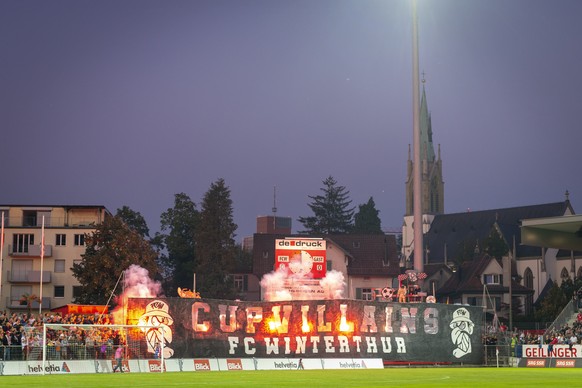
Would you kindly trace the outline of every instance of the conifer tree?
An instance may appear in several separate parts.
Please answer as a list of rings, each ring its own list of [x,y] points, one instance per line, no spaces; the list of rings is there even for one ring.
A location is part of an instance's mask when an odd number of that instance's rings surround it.
[[[320,188],[324,195],[308,196],[313,202],[308,205],[313,212],[313,216],[305,217],[299,217],[298,221],[303,224],[305,230],[300,232],[303,234],[342,234],[349,233],[353,226],[354,207],[350,207],[352,201],[349,198],[349,191],[343,186],[339,186],[333,177],[330,176],[323,181],[324,187]]]
[[[230,197],[230,191],[222,178],[211,184],[210,188],[205,194],[201,206],[199,226],[196,231],[196,251],[198,262],[196,269],[197,279],[197,290],[203,297],[227,299],[233,298],[236,294],[233,280],[231,275],[236,265],[238,255],[234,238],[237,226],[233,221],[232,201]]]
[[[366,204],[359,205],[359,211],[355,214],[354,219],[354,227],[351,233],[358,234],[382,234],[381,223],[379,216],[379,210],[376,209],[375,202],[371,196]]]
[[[162,233],[156,235],[154,239],[160,246],[166,250],[165,254],[161,255],[161,259],[164,275],[164,280],[163,285],[166,295],[175,296],[177,293],[177,288],[193,288],[194,278],[194,272],[196,263],[195,242],[195,231],[199,221],[199,213],[194,202],[190,198],[186,193],[177,193],[174,199],[174,207],[166,210],[161,216],[161,227]]]

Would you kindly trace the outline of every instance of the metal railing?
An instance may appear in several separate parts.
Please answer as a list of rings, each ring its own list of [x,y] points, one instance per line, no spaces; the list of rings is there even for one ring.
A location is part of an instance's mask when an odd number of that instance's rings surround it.
[[[563,309],[558,316],[546,330],[544,336],[558,329],[571,320],[573,316],[578,310],[577,304],[578,302],[577,298],[571,300]]]
[[[510,366],[510,357],[516,357],[516,349],[510,345],[500,344],[495,345],[484,345],[484,353],[485,351],[484,364],[486,366]]]
[[[10,309],[14,309],[25,310],[29,308],[26,303],[19,298],[12,297],[8,296],[10,297],[6,297],[6,307]],[[51,298],[43,296],[42,301],[42,305],[43,309],[51,309]],[[30,310],[37,310],[39,307],[39,300],[37,299],[31,302]]]
[[[51,217],[45,218],[45,227],[77,227],[81,228],[94,227],[95,224],[101,222],[101,217],[96,215],[95,217],[86,218],[76,217],[62,218],[64,217]],[[5,227],[36,228],[40,228],[42,225],[42,218],[36,217],[30,217],[24,216],[22,217],[5,217]]]
[[[39,283],[41,279],[41,271],[16,271],[18,272],[11,271],[7,271],[7,281],[15,283]],[[42,271],[42,283],[51,283],[52,271]]]

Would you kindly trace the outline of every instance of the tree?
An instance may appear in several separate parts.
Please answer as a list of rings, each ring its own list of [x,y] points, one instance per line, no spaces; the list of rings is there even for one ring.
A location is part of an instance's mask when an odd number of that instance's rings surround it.
[[[141,213],[134,211],[127,206],[123,206],[121,209],[117,209],[116,216],[120,218],[131,229],[135,231],[143,237],[145,238],[149,238],[149,229],[145,220]]]
[[[26,305],[27,307],[29,317],[30,316],[32,312],[32,305],[34,301],[39,300],[39,298],[36,294],[26,293],[21,296],[19,301],[21,305]]]
[[[509,253],[509,248],[507,244],[495,227],[493,227],[490,232],[488,237],[483,241],[483,250],[491,256],[496,258],[500,260]]]
[[[375,203],[372,196],[370,197],[367,203],[359,205],[359,211],[355,214],[354,219],[354,227],[351,233],[366,234],[382,234],[381,221],[378,215],[380,211],[375,208]]]
[[[235,268],[238,254],[234,238],[237,226],[233,221],[232,201],[230,197],[230,191],[223,179],[219,179],[211,185],[210,189],[205,194],[201,206],[199,227],[196,231],[197,252],[198,262],[197,269],[197,280],[199,274],[200,282],[197,281],[197,290],[204,297],[227,299],[235,296],[234,284],[231,274]]]
[[[158,234],[154,237],[155,242],[166,249],[166,254],[161,255],[162,268],[165,275],[163,285],[166,295],[176,295],[178,287],[185,288],[190,288],[193,283],[194,269],[196,264],[195,241],[195,231],[199,222],[199,213],[194,202],[184,193],[175,194],[174,201],[174,207],[166,210],[161,216],[161,229],[162,233]]]
[[[569,277],[567,278],[562,280],[560,287],[567,299],[568,298],[569,299],[577,297],[577,292],[581,287],[582,289],[582,279],[576,278],[578,279],[573,280]]]
[[[354,208],[349,208],[352,202],[349,198],[349,193],[344,186],[338,186],[336,180],[330,176],[323,181],[324,186],[321,190],[324,195],[308,196],[313,202],[308,205],[313,212],[314,216],[304,217],[299,217],[298,221],[303,224],[306,230],[299,232],[303,234],[318,234],[349,233],[353,226],[352,222],[354,213]]]
[[[557,284],[558,283],[554,281],[552,288],[550,289],[548,293],[541,302],[541,306],[539,310],[537,310],[535,315],[537,321],[542,322],[553,322],[566,305],[568,301],[568,299],[562,290]]]
[[[139,233],[127,226],[125,222],[118,216],[106,217],[102,223],[98,224],[93,232],[86,235],[85,240],[86,248],[85,253],[81,255],[81,262],[73,264],[72,270],[73,274],[80,284],[79,294],[75,299],[75,303],[92,304],[106,304],[113,291],[118,296],[121,292],[121,286],[115,287],[122,272],[128,269],[130,265],[135,264],[147,270],[152,278],[156,276],[158,271],[157,255],[149,243]]]

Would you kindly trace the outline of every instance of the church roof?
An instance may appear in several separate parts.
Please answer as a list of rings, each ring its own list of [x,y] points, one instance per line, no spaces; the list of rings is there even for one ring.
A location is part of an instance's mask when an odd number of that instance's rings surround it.
[[[510,250],[515,240],[516,257],[528,257],[540,255],[540,248],[521,245],[520,222],[525,219],[559,216],[566,214],[568,210],[573,212],[569,200],[563,202],[479,211],[471,211],[463,213],[444,214],[436,215],[427,234],[424,238],[424,242],[429,250],[428,258],[431,263],[445,262],[445,256],[449,262],[461,256],[464,244],[481,244],[484,239],[488,237],[493,227],[498,227]]]
[[[441,296],[466,294],[468,293],[477,294],[483,291],[483,286],[482,275],[491,262],[498,259],[486,255],[480,255],[473,260],[463,262],[457,270],[442,287],[437,290],[437,294]],[[534,291],[523,286],[516,281],[512,279],[512,293],[516,295],[519,294],[530,294]],[[489,293],[504,293],[508,292],[508,288],[500,284],[489,284],[487,287]]]
[[[420,113],[420,132],[421,156],[421,160],[426,160],[431,162],[435,160],[435,155],[432,137],[432,130],[431,117],[428,109],[425,90],[424,85],[423,87],[421,100]]]

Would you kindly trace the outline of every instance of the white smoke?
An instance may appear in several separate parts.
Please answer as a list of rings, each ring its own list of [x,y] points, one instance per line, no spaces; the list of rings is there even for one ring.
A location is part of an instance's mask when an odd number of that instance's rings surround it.
[[[323,289],[325,294],[324,299],[341,299],[343,296],[343,292],[346,284],[345,283],[343,273],[335,270],[330,270],[332,271],[327,272],[326,276],[320,280],[320,285]]]
[[[264,275],[260,282],[263,291],[264,299],[268,301],[279,301],[292,300],[292,295],[288,290],[284,288],[285,283],[288,277],[287,271],[283,268],[279,268],[278,270]]]
[[[133,264],[124,272],[123,285],[123,292],[116,298],[117,306],[112,312],[114,323],[125,324],[125,318],[127,311],[128,298],[132,297],[141,298],[156,297],[161,294],[162,287],[160,283],[151,279],[149,276],[149,271],[137,265]]]
[[[345,286],[344,277],[342,273],[334,270],[327,272],[326,276],[318,281],[306,275],[303,279],[298,278],[297,274],[289,274],[285,268],[280,268],[277,270],[264,275],[260,282],[262,288],[264,300],[269,301],[303,300],[326,299],[342,299]]]
[[[160,283],[149,278],[149,273],[146,269],[134,264],[133,264],[125,271],[124,282],[124,290],[123,297],[157,297],[160,293],[162,288]]]

